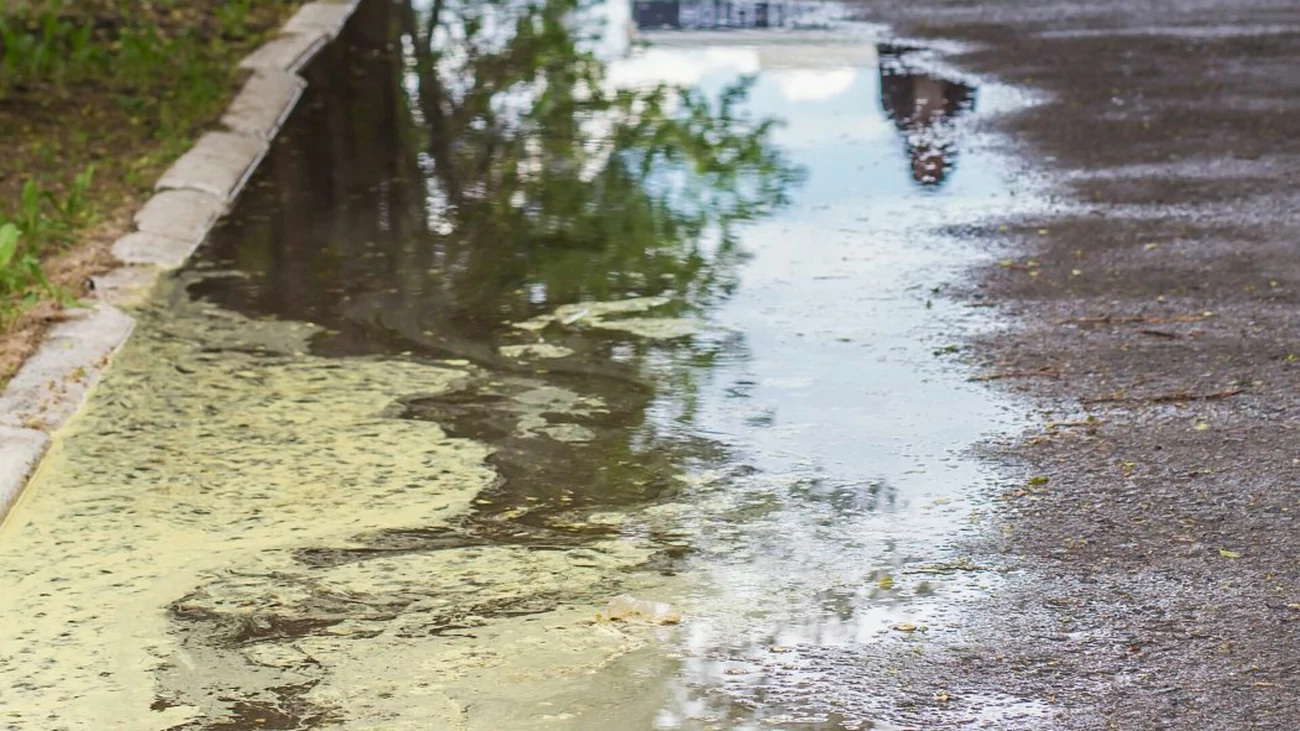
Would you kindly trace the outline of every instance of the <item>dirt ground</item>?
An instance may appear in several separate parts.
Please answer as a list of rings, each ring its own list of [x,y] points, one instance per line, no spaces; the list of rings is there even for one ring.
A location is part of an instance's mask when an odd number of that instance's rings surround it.
[[[1300,214],[1300,4],[1283,0],[1178,0],[1162,3],[1049,0],[874,1],[863,12],[906,36],[971,42],[953,61],[968,69],[1049,94],[1051,100],[1001,123],[1025,156],[1059,186],[1066,213],[968,232],[973,240],[1019,256],[980,272],[966,296],[996,306],[1014,326],[977,344],[975,359],[992,374],[1023,374],[996,383],[1027,394],[1044,408],[1043,428],[1010,447],[990,447],[993,456],[1024,469],[1027,485],[1003,496],[1005,522],[990,551],[1006,554],[1009,576],[1029,577],[971,626],[978,639],[943,662],[904,670],[903,686],[942,689],[945,703],[995,687],[1046,702],[1062,729],[1300,729],[1300,479]]]

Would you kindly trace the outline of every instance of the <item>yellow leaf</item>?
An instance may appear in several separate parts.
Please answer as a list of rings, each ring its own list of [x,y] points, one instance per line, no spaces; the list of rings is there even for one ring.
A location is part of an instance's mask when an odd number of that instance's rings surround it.
[[[1237,559],[1241,558],[1241,554],[1237,552],[1226,549],[1221,548],[1219,551],[1219,555],[1224,558],[1231,559]]]

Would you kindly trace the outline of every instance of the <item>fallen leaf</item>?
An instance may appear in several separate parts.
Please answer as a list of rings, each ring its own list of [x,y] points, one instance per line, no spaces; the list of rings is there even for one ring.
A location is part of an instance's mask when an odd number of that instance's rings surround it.
[[[1237,559],[1241,558],[1241,554],[1237,552],[1226,549],[1221,548],[1219,551],[1219,555],[1224,558],[1231,559]]]

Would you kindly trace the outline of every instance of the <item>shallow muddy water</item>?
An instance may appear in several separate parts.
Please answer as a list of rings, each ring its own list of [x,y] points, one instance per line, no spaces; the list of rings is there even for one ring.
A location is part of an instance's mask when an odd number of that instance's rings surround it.
[[[963,532],[977,529],[995,475],[968,454],[971,445],[1018,423],[1015,406],[993,398],[958,360],[963,336],[994,324],[944,299],[943,290],[988,255],[959,236],[964,225],[1040,204],[979,122],[1027,102],[1011,90],[944,71],[927,51],[886,42],[881,29],[842,21],[826,6],[791,15],[780,28],[628,31],[630,8],[595,6],[602,35],[587,39],[577,6],[555,1],[532,5],[429,8],[367,1],[344,37],[309,70],[312,88],[236,210],[193,262],[139,307],[140,328],[85,414],[63,436],[0,537],[0,704],[7,729],[518,729],[891,728],[869,663],[887,651],[959,639],[959,599],[995,589],[1000,577],[960,550]],[[681,623],[608,619],[601,610],[618,594],[673,603]],[[1037,712],[1033,704],[985,697],[958,709],[976,721]]]

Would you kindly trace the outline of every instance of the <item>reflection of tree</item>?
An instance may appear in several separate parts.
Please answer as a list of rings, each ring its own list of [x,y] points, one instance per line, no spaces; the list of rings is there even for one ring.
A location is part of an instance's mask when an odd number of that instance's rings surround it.
[[[204,257],[219,268],[239,270],[240,276],[212,276],[191,290],[233,309],[311,321],[327,328],[313,343],[319,353],[415,352],[465,358],[485,367],[466,388],[503,392],[501,399],[414,402],[408,415],[462,428],[469,423],[489,430],[473,435],[494,445],[493,463],[503,478],[480,512],[520,519],[515,508],[527,504],[529,519],[547,523],[556,512],[652,500],[674,486],[685,464],[722,459],[714,447],[680,429],[671,434],[646,417],[654,404],[668,402],[675,415],[689,421],[698,377],[723,349],[734,355],[743,343],[701,337],[682,347],[659,349],[629,336],[581,330],[547,331],[547,340],[573,349],[574,356],[537,363],[507,359],[496,350],[502,340],[524,337],[506,325],[579,300],[672,294],[675,308],[702,308],[729,293],[744,255],[736,240],[738,225],[783,205],[797,172],[768,144],[770,122],[747,119],[740,111],[749,87],[742,83],[714,100],[682,88],[611,89],[580,31],[581,0],[497,1],[463,5],[444,0],[431,8],[414,3],[364,3],[343,37],[308,70],[312,86],[228,225],[214,236]],[[520,433],[509,400],[538,380],[605,404],[609,414],[599,423],[556,411],[527,417],[590,430],[590,440],[567,442]]]
[[[221,302],[315,321],[340,331],[328,339],[346,352],[423,345],[480,361],[508,320],[524,319],[574,301],[666,293],[693,307],[730,293],[743,253],[735,240],[737,225],[781,206],[798,173],[768,143],[771,122],[746,118],[740,111],[748,86],[740,84],[713,101],[682,88],[612,89],[604,81],[604,67],[582,35],[583,0],[489,1],[436,0],[431,8],[409,0],[401,3],[367,3],[350,24],[348,35],[309,70],[314,85],[263,169],[276,185],[252,190],[234,220],[240,228],[214,236],[213,256],[254,275],[249,280],[214,282],[195,289]]]
[[[911,69],[905,62],[905,55],[913,49],[880,43],[878,47],[881,103],[884,110],[903,134],[910,162],[911,173],[915,182],[926,187],[940,187],[946,180],[948,174],[954,166],[957,154],[954,125],[956,117],[974,107],[975,91],[972,87]]]
[[[412,40],[418,107],[429,137],[429,188],[443,228],[435,233],[446,277],[439,284],[462,297],[473,291],[495,298],[496,317],[534,314],[539,305],[672,291],[704,298],[723,289],[737,254],[733,223],[764,214],[782,203],[794,173],[766,142],[771,123],[748,121],[737,112],[748,87],[733,87],[713,104],[697,93],[680,89],[612,90],[603,81],[604,68],[575,29],[584,10],[579,0],[456,4],[440,1],[425,15],[408,5],[404,13],[404,33]],[[719,233],[710,250],[701,243],[709,227]],[[485,278],[500,285],[490,292],[483,290]],[[528,296],[507,294],[528,284]]]

